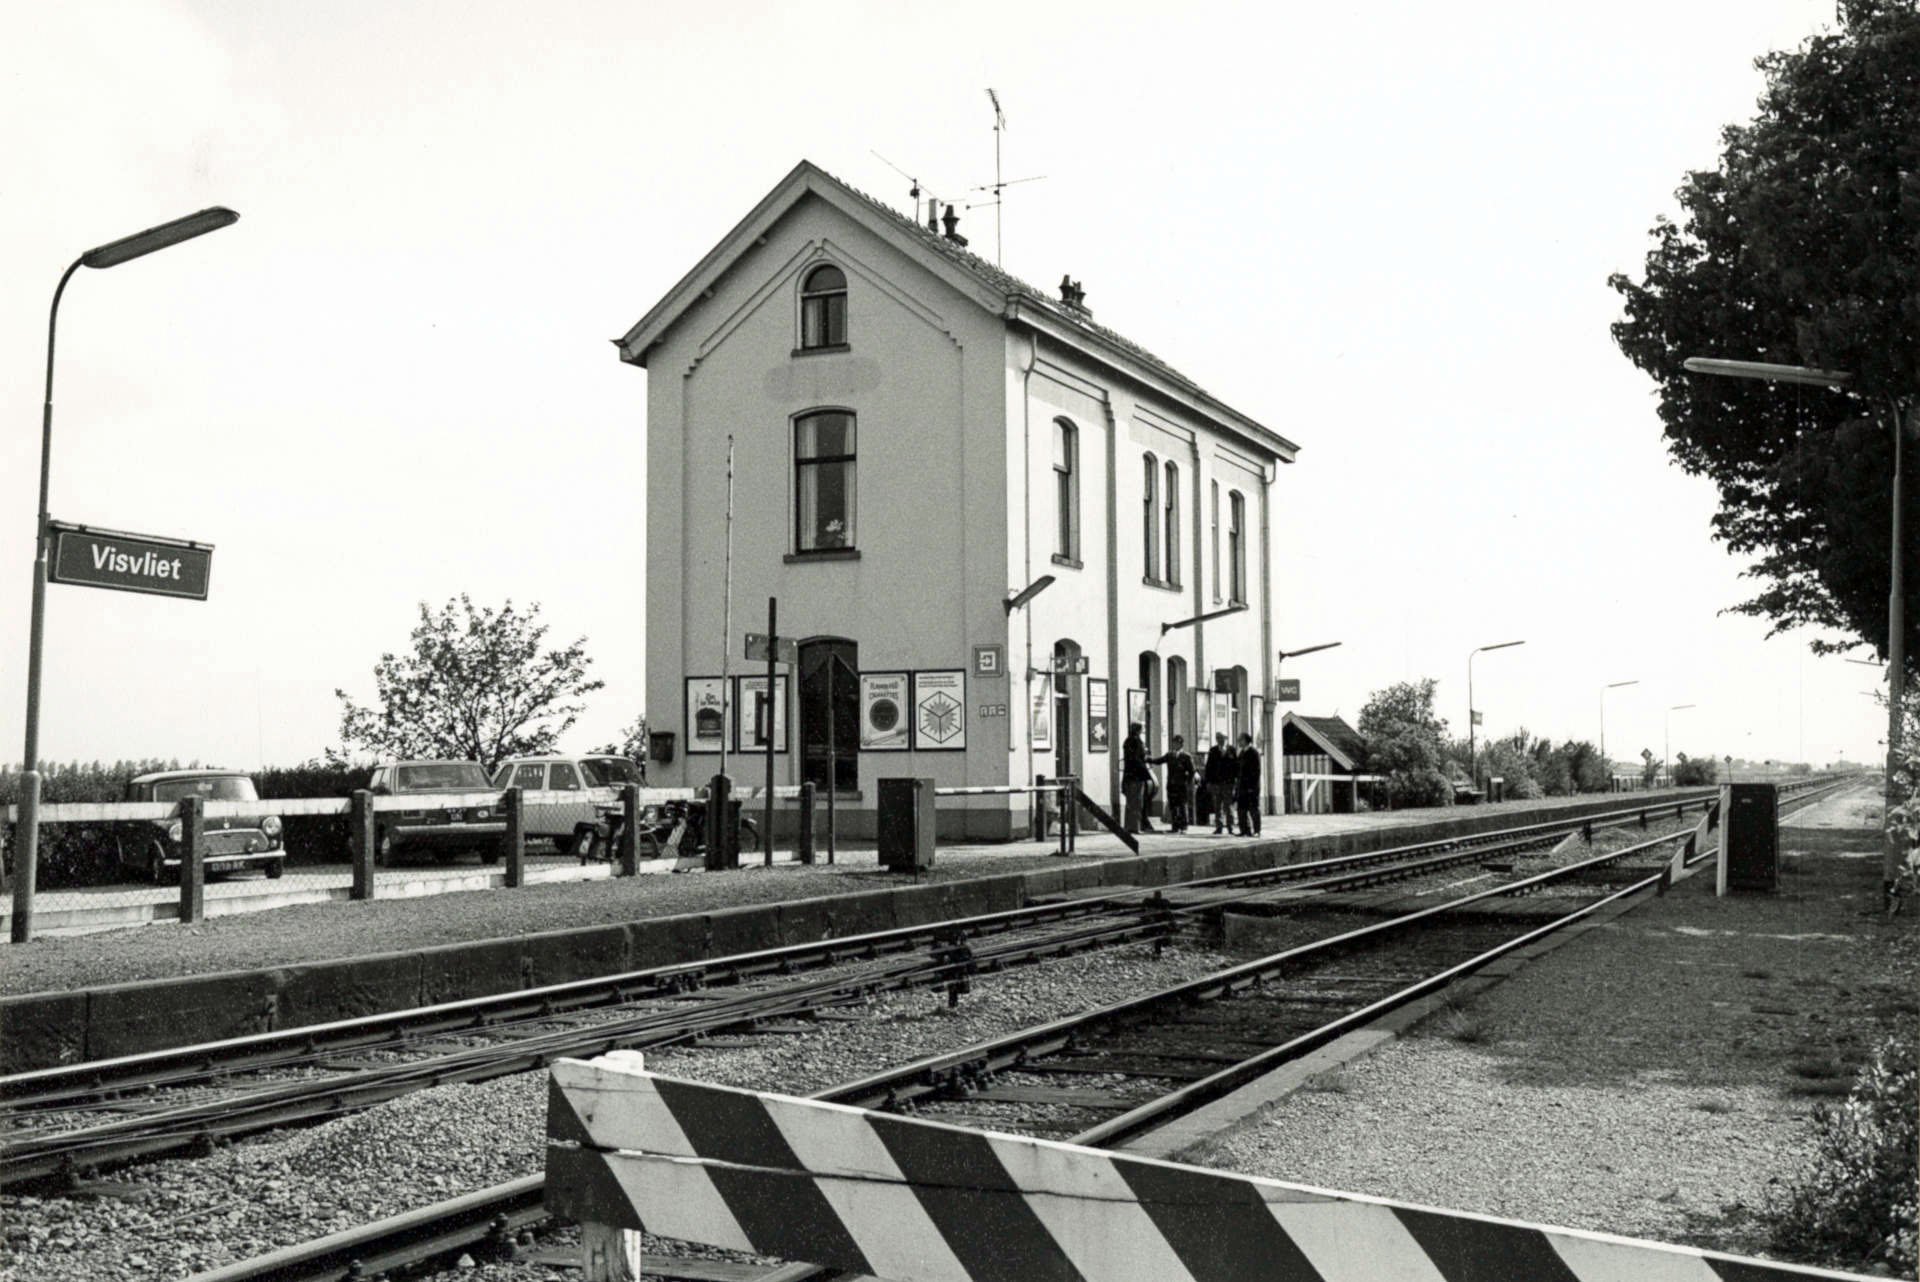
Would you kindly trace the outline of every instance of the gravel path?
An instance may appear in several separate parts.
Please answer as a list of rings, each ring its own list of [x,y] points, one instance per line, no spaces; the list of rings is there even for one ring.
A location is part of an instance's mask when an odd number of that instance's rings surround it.
[[[1224,1169],[1451,1208],[1749,1254],[1766,1251],[1765,1208],[1776,1180],[1786,1182],[1813,1151],[1812,1108],[1844,1090],[1878,1036],[1920,1015],[1920,931],[1913,920],[1878,915],[1878,866],[1873,858],[1807,854],[1786,859],[1780,894],[1714,900],[1710,872],[1563,947],[1462,1009],[1444,1014],[1375,1054],[1321,1079],[1206,1148],[1200,1160]]]
[[[54,1200],[0,1196],[5,1235],[0,1277],[5,1282],[66,1282],[176,1278],[540,1170],[543,1159],[547,1075],[538,1073],[418,1093],[339,1121],[221,1150],[209,1158],[152,1163],[101,1182],[116,1195]],[[722,1083],[804,1094],[905,1060],[953,1048],[1218,969],[1227,959],[1171,947],[1156,961],[1149,947],[1129,947],[973,979],[974,991],[951,1011],[942,992],[894,993],[872,1002],[867,1020],[825,1023],[820,1033],[769,1037],[767,1046],[729,1050],[669,1048],[648,1053],[649,1066],[666,1073]]]

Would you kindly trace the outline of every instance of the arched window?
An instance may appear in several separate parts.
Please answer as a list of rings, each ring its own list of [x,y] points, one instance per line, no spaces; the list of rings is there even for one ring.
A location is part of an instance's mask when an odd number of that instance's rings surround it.
[[[796,552],[843,550],[855,548],[855,416],[841,409],[807,413],[794,420],[794,449]]]
[[[801,350],[807,350],[843,346],[847,344],[847,281],[844,273],[835,265],[821,265],[808,273],[803,283],[801,297]]]
[[[1229,496],[1230,511],[1229,518],[1229,544],[1230,604],[1244,604],[1246,600],[1245,505],[1243,494],[1233,490]]]
[[[1054,421],[1053,461],[1056,478],[1056,546],[1055,559],[1075,563],[1079,561],[1078,438],[1077,427],[1062,417]]]
[[[1159,582],[1159,543],[1158,478],[1159,472],[1158,461],[1152,453],[1144,455],[1143,524],[1144,576],[1150,582]]]
[[[1177,464],[1170,460],[1164,466],[1163,508],[1164,522],[1164,580],[1173,588],[1181,585],[1181,565],[1179,527],[1180,519],[1180,495],[1179,472]]]

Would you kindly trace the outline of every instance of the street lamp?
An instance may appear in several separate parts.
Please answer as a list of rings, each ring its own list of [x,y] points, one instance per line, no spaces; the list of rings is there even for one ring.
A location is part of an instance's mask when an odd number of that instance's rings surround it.
[[[1638,685],[1638,678],[1629,680],[1611,683],[1602,688],[1600,699],[1600,749],[1602,758],[1606,763],[1611,775],[1611,761],[1606,757],[1605,740],[1605,699],[1607,691],[1616,688]]]
[[[1468,662],[1469,707],[1469,773],[1472,786],[1478,788],[1475,727],[1477,714],[1474,707],[1473,688],[1473,657],[1481,652],[1502,649],[1525,644],[1524,639],[1479,647],[1470,652]]]
[[[1663,754],[1662,761],[1663,769],[1667,774],[1667,783],[1669,787],[1673,787],[1673,779],[1669,765],[1671,712],[1673,711],[1693,708],[1697,706],[1691,703],[1683,705],[1674,705],[1669,707],[1664,720],[1663,735]]]
[[[1893,440],[1890,576],[1887,643],[1889,718],[1885,777],[1883,851],[1883,892],[1890,901],[1903,859],[1902,841],[1893,814],[1899,799],[1896,777],[1900,764],[1905,667],[1904,562],[1910,553],[1903,540],[1902,523],[1905,490],[1903,460],[1906,428],[1901,419],[1911,417],[1920,428],[1920,401],[1909,401],[1906,409],[1898,398],[1891,400]],[[1693,373],[1813,385],[1842,389],[1853,380],[1851,373],[1800,366],[1691,357],[1683,361],[1684,368]]]
[[[212,207],[86,251],[67,268],[54,291],[50,312],[36,532],[36,551],[33,565],[22,792],[11,932],[13,942],[22,943],[31,940],[31,916],[37,871],[38,815],[41,778],[38,769],[38,730],[46,586],[49,557],[49,494],[55,340],[59,303],[68,281],[80,266],[104,270],[227,226],[238,220],[238,213],[223,207]]]

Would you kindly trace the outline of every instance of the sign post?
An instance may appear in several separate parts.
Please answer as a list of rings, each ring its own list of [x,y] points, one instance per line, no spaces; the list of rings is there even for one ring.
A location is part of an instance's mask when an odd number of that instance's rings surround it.
[[[777,632],[777,598],[769,597],[768,630],[765,635],[748,633],[746,637],[746,656],[749,661],[764,658],[767,664],[767,685],[765,697],[765,794],[763,808],[763,848],[764,866],[772,866],[774,845],[773,828],[775,752],[775,727],[778,717],[774,702],[778,695],[776,664],[782,661],[797,669],[797,641],[780,637]]]
[[[53,544],[48,573],[48,582],[199,600],[207,600],[213,545],[48,521]]]

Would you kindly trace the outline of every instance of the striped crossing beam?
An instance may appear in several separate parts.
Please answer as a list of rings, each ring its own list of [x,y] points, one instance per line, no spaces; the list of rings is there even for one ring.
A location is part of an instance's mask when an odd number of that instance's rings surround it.
[[[548,1211],[582,1223],[589,1279],[638,1276],[638,1231],[903,1282],[1638,1282],[1766,1282],[1851,1275],[1339,1193],[1060,1143],[989,1133],[817,1101],[689,1082],[647,1073],[636,1051],[589,1061],[559,1060],[551,1067],[546,1194]]]

